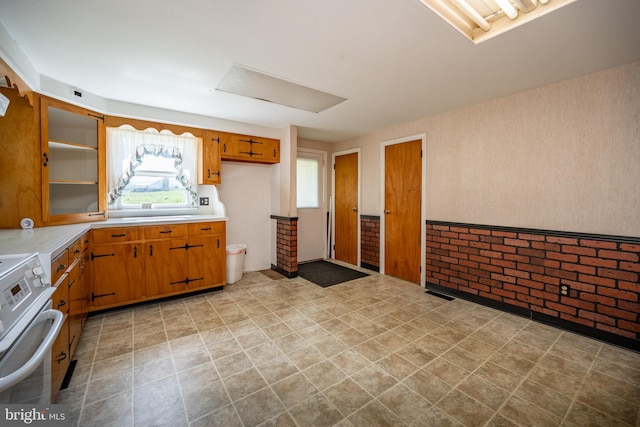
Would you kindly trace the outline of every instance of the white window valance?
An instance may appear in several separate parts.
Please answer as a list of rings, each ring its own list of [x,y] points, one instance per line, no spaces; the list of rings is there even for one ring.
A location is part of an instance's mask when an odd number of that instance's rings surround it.
[[[197,207],[197,187],[191,180],[187,171],[195,173],[197,166],[197,138],[190,134],[175,135],[168,131],[159,132],[154,129],[139,131],[130,126],[126,125],[118,128],[107,128],[107,164],[108,186],[108,204],[113,207],[122,195],[123,190],[135,174],[135,170],[141,164],[143,156],[148,155],[174,159],[174,165],[176,169],[176,180],[182,184],[190,194],[191,206]]]

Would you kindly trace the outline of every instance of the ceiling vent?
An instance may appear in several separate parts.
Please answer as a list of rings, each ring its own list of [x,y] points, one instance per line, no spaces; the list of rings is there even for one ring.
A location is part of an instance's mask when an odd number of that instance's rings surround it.
[[[347,99],[297,84],[247,68],[235,64],[215,89],[217,90],[282,105],[316,113],[321,112],[345,101]]]
[[[479,43],[560,8],[577,0],[420,0],[427,6],[435,12],[443,19],[475,43]]]

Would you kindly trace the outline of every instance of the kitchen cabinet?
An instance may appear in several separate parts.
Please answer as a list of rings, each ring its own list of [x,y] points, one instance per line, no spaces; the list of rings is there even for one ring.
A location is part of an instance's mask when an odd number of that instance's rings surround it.
[[[188,289],[188,271],[186,243],[187,244],[185,237],[180,239],[170,239],[156,240],[145,243],[146,266],[145,293],[146,297],[154,297],[184,291]]]
[[[52,402],[55,402],[58,392],[60,389],[70,363],[69,342],[69,295],[68,278],[66,273],[68,257],[68,250],[65,250],[53,260],[51,265],[52,277],[52,284],[56,289],[52,297],[52,308],[62,312],[65,319],[60,331],[52,346],[51,375],[51,386]]]
[[[214,288],[225,285],[226,269],[225,222],[215,222],[105,228],[92,230],[91,268],[93,289],[91,310],[99,310],[199,290]]]
[[[104,124],[104,116],[88,110],[42,96],[40,104],[40,114],[42,201],[42,219],[45,224],[50,225],[101,220],[106,219],[106,171],[105,148],[106,132]]]
[[[88,244],[89,242],[87,233],[75,242],[68,250],[69,261],[71,264],[67,272],[67,283],[69,290],[69,353],[71,357],[73,356],[88,314],[88,306],[90,298],[90,293],[87,268],[89,257]]]
[[[21,219],[27,217],[33,219],[36,227],[41,227],[41,204],[40,195],[41,191],[40,168],[40,142],[38,136],[39,111],[24,97],[20,96],[17,90],[10,88],[0,87],[0,93],[6,96],[10,101],[10,105],[4,117],[0,117],[0,146],[2,153],[0,157],[0,229],[19,228]]]
[[[195,223],[189,225],[189,243],[190,247],[188,256],[189,268],[189,278],[202,278],[201,282],[194,281],[190,286],[193,289],[210,286],[210,284],[215,284],[224,283],[226,279],[226,244],[224,223]]]
[[[51,355],[52,353],[51,368],[51,393],[52,402],[55,402],[59,391],[67,371],[70,363],[69,342],[69,332],[68,315],[69,311],[68,296],[68,289],[65,277],[58,286],[52,298],[53,308],[62,312],[67,319],[63,325],[57,337],[52,346]]]
[[[221,142],[221,156],[222,160],[229,160],[246,162],[272,164],[280,162],[280,141],[276,139],[265,138],[238,134],[226,134],[229,136]]]
[[[199,163],[199,167],[198,184],[208,184],[213,185],[221,183],[221,167],[220,146],[226,142],[228,134],[212,131],[206,131],[202,143],[201,154],[198,159]]]
[[[52,297],[52,308],[61,311],[65,317],[63,325],[52,347],[52,365],[51,369],[52,387],[52,398],[54,402],[65,376],[81,334],[88,312],[89,290],[87,280],[86,262],[89,255],[88,251],[89,235],[87,232],[51,260],[51,276],[52,284],[56,289]]]
[[[113,307],[142,299],[144,282],[144,261],[143,244],[139,242],[127,243],[122,242],[116,243],[99,244],[95,243],[91,252],[91,272],[92,282],[91,303],[93,309]]]

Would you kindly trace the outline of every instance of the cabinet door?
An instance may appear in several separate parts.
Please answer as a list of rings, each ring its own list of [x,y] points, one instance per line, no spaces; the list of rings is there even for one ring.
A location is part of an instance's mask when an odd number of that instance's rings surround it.
[[[132,243],[95,245],[91,253],[91,273],[93,289],[91,295],[91,300],[94,307],[105,308],[120,305],[127,302],[133,302],[141,299],[143,294],[144,276],[144,260],[141,245]]]
[[[69,355],[72,356],[81,334],[83,319],[83,304],[82,293],[83,289],[81,265],[82,261],[79,257],[69,269],[67,281],[69,290],[69,315],[68,319],[69,323]]]
[[[151,298],[160,295],[174,293],[186,290],[188,282],[187,267],[187,252],[186,239],[168,239],[145,242],[146,266],[146,296]]]
[[[256,163],[278,163],[280,160],[279,140],[243,135],[231,134],[229,141],[222,144],[221,158],[224,160],[232,160]]]
[[[62,312],[66,319],[59,333],[52,346],[51,355],[52,355],[51,366],[51,382],[52,402],[55,402],[59,390],[63,381],[70,362],[69,345],[69,323],[68,319],[69,309],[69,291],[66,276],[60,280],[60,281],[52,297],[52,308]]]
[[[43,97],[41,101],[41,108],[42,204],[43,221],[49,225],[101,220],[106,218],[106,174],[105,145],[106,133],[103,116],[93,112],[55,100]]]
[[[222,132],[207,131],[202,142],[202,153],[199,157],[199,184],[221,184],[221,163],[220,150],[221,144],[226,144],[227,134],[221,133]]]
[[[188,263],[189,267],[189,289],[194,290],[194,289],[214,287],[224,285],[225,281],[225,262],[226,248],[224,234],[215,234],[211,235],[206,235],[189,237]]]

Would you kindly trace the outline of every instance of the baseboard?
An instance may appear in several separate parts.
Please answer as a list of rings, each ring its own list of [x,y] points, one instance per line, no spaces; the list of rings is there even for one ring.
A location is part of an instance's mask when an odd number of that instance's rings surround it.
[[[528,318],[537,322],[582,335],[638,352],[640,352],[640,342],[604,331],[571,322],[521,307],[512,305],[499,301],[460,291],[456,289],[430,283],[426,283],[427,292],[431,291],[441,294],[466,300],[513,314]]]

